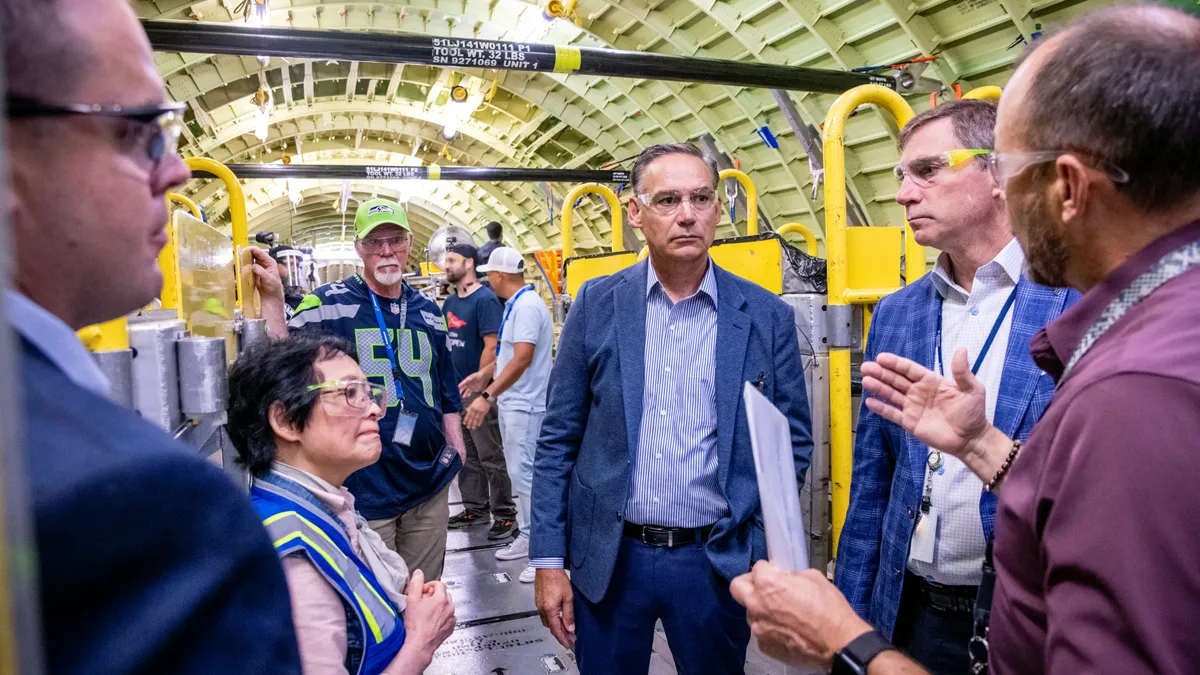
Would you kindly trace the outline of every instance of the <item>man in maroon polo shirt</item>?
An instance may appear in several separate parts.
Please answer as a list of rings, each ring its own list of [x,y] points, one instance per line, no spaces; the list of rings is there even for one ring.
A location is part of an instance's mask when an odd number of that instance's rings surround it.
[[[1034,360],[1057,382],[1056,396],[1024,449],[986,422],[986,391],[968,370],[965,351],[955,354],[952,379],[943,378],[911,361],[887,354],[864,366],[864,387],[876,394],[866,405],[929,444],[959,458],[1000,495],[995,553],[996,580],[989,632],[991,672],[998,675],[1052,673],[1193,673],[1200,669],[1200,640],[1192,633],[1200,618],[1200,344],[1200,103],[1200,20],[1177,11],[1152,7],[1119,7],[1096,12],[1036,48],[1017,70],[1000,104],[992,171],[1007,195],[1012,226],[1027,255],[1031,279],[1046,285],[1069,285],[1087,294],[1033,340]],[[817,571],[787,574],[763,564],[734,582],[733,593],[744,605],[763,650],[796,662],[834,663],[834,672],[886,675],[922,671],[879,639]]]

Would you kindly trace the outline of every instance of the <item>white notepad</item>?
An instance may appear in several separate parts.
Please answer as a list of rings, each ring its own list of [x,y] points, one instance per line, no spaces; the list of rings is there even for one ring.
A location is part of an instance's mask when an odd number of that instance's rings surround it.
[[[769,560],[782,571],[793,571],[807,569],[809,564],[788,419],[748,381],[744,386],[744,397],[765,527]]]

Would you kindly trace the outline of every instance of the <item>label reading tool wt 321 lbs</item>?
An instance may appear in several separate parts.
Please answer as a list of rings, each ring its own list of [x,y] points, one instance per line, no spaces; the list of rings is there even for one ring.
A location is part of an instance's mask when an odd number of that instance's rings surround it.
[[[539,70],[539,61],[533,52],[533,45],[519,43],[450,38],[433,38],[432,59],[434,64],[478,68],[497,68],[509,70]]]

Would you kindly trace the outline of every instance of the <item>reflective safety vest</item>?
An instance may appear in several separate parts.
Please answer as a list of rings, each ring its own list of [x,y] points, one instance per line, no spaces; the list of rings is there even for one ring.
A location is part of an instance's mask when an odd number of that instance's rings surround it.
[[[386,593],[371,570],[354,552],[341,526],[328,515],[285,489],[268,482],[255,480],[251,489],[251,501],[267,530],[280,558],[299,552],[307,556],[357,617],[364,637],[364,652],[356,675],[380,675],[402,648],[406,635],[401,615],[387,598]]]

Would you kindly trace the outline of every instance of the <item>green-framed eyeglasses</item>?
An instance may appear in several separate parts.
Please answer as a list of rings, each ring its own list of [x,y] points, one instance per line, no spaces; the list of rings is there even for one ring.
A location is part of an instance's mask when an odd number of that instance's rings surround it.
[[[364,380],[340,380],[336,381],[330,381],[308,386],[307,391],[319,391],[323,394],[342,393],[347,405],[356,410],[367,411],[371,409],[372,403],[384,409],[386,401],[387,390],[383,386]]]

